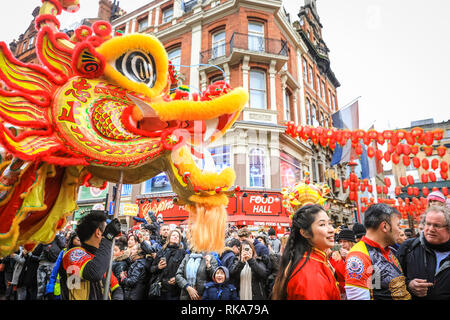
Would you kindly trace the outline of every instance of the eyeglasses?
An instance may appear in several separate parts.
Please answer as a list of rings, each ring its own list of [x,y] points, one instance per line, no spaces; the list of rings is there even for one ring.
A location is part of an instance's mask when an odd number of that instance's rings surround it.
[[[440,229],[446,228],[447,227],[447,223],[446,225],[442,225],[434,224],[426,222],[425,225],[425,227],[430,228],[432,227],[439,230]]]

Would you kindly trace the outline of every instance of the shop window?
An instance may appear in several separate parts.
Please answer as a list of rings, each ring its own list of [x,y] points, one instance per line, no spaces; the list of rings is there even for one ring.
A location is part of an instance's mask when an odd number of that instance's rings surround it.
[[[280,161],[281,187],[291,186],[298,182],[301,178],[301,169],[300,162],[292,156],[289,155],[283,152],[280,152]]]
[[[144,193],[145,193],[168,192],[172,190],[169,180],[169,179],[165,173],[160,173],[160,174],[148,180],[144,183]]]
[[[225,31],[221,31],[217,32],[212,35],[212,59],[226,55],[225,54]]]
[[[250,179],[249,184],[250,187],[265,187],[265,153],[263,149],[257,148],[252,148],[249,153],[249,175]]]
[[[256,70],[250,70],[250,107],[252,108],[263,109],[267,109],[266,96],[266,76],[264,71]]]

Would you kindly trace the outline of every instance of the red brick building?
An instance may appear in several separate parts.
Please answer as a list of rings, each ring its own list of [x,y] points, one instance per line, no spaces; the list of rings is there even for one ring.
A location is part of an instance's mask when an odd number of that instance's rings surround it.
[[[269,194],[279,194],[282,188],[303,178],[306,171],[310,172],[314,181],[331,183],[326,169],[331,159],[331,151],[295,140],[284,134],[285,121],[293,121],[298,124],[331,127],[331,113],[338,110],[337,89],[340,85],[330,67],[327,48],[321,34],[322,27],[315,5],[315,1],[305,1],[305,5],[299,9],[299,21],[291,22],[280,1],[228,0],[185,1],[179,0],[160,0],[151,2],[112,21],[113,28],[126,34],[136,32],[153,34],[163,43],[171,60],[180,72],[181,83],[190,87],[191,92],[203,90],[211,83],[218,80],[225,80],[233,87],[243,87],[249,91],[250,99],[239,119],[224,137],[209,147],[217,169],[232,165],[237,174],[236,182],[244,191],[237,195],[238,206],[236,214],[259,225],[272,225],[263,211],[256,214],[243,213],[241,208],[249,204],[250,199],[241,196],[252,192],[258,194],[264,199],[268,199]],[[159,208],[173,196],[166,178],[162,174],[130,190],[130,200],[136,199],[141,206],[141,214],[149,208]],[[332,217],[337,222],[351,222],[351,211],[336,201]],[[168,205],[166,219],[177,224],[185,217],[179,209]],[[280,202],[278,217],[272,216],[272,221],[283,220],[287,215]],[[240,222],[230,214],[230,221]]]

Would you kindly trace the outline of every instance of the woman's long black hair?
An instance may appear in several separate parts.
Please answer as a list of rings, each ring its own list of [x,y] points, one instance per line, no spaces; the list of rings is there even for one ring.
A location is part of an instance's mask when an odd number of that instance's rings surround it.
[[[325,211],[324,207],[314,204],[301,207],[294,215],[292,221],[292,225],[287,243],[280,261],[280,265],[277,276],[274,283],[272,298],[274,300],[283,300],[287,298],[287,286],[290,279],[294,276],[293,272],[306,253],[307,256],[302,265],[296,272],[297,273],[305,264],[309,260],[309,256],[313,248],[308,240],[300,234],[300,230],[303,230],[307,233],[312,236],[312,225],[315,220],[317,214],[321,211]]]

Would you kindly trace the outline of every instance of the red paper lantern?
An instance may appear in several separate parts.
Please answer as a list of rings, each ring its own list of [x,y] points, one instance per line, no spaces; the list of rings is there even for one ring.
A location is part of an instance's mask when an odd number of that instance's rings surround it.
[[[427,197],[429,193],[429,189],[427,187],[423,187],[422,190],[423,195],[426,197]]]
[[[395,148],[395,150],[399,155],[403,153],[403,144],[398,144]],[[393,152],[392,150],[391,153]],[[389,148],[388,149],[389,151]]]
[[[419,158],[417,157],[413,157],[412,159],[413,165],[415,168],[419,168],[421,166],[421,162]]]
[[[344,180],[342,183],[343,188],[344,190],[348,188],[348,184],[349,184],[348,180]]]
[[[422,183],[427,183],[428,181],[428,174],[424,173],[421,175],[421,179]]]
[[[401,194],[401,187],[397,186],[395,188],[395,195],[398,196]]]
[[[446,147],[444,146],[438,146],[436,149],[438,154],[440,157],[444,157],[447,151]]]
[[[432,132],[430,131],[428,131],[424,133],[424,142],[427,146],[431,146],[433,144],[434,136]]]
[[[413,192],[415,196],[418,196],[419,194],[419,188],[417,187],[413,187]],[[417,198],[416,200],[418,201]]]
[[[401,185],[405,186],[409,183],[407,183],[407,178],[403,176],[402,177],[401,175],[400,180]]]
[[[383,186],[383,194],[387,195],[389,190],[388,191],[388,187],[387,186]]]
[[[335,186],[336,188],[340,188],[341,184],[341,181],[338,179],[336,179],[335,182]]]
[[[403,155],[402,159],[404,166],[408,167],[410,164],[410,160],[409,156],[405,155]]]
[[[385,143],[385,139],[383,135],[381,134],[383,133],[378,133],[377,138],[377,142],[381,145],[383,145]]]
[[[369,193],[372,193],[373,191],[373,187],[371,184],[367,186],[367,189]]]
[[[411,131],[411,135],[416,138],[416,137],[420,136],[423,132],[423,128],[417,127],[413,128]]]
[[[415,136],[414,138],[410,132],[406,132],[405,137],[406,140],[408,144],[413,145],[414,145],[416,141]]]
[[[448,188],[446,187],[442,187],[441,189],[441,193],[442,192],[444,196],[448,196]]]
[[[393,153],[392,155],[392,159],[391,159],[394,164],[398,164],[400,160],[400,156],[396,153]]]
[[[376,189],[378,194],[381,194],[382,192],[382,186],[378,185],[377,184]]]
[[[424,146],[423,148],[425,153],[427,156],[431,156],[433,152],[433,147],[431,146]]]
[[[372,140],[376,140],[378,135],[378,132],[376,130],[372,129],[367,132],[367,136]]]
[[[422,167],[424,170],[428,170],[429,168],[429,162],[427,158],[423,158],[425,159],[422,159]]]
[[[434,140],[438,140],[438,141],[442,139],[443,138],[444,130],[445,129],[438,128],[432,131],[433,133]]]
[[[414,185],[414,180],[413,176],[409,175],[407,177],[408,184],[412,185],[413,183]]]
[[[412,187],[408,187],[407,190],[407,194],[410,196],[412,196],[414,191],[413,192],[413,188]]]
[[[358,143],[355,148],[355,153],[360,156],[363,152],[363,150],[362,145]]]
[[[435,170],[439,167],[439,160],[435,158],[435,160],[434,158],[431,162],[431,167],[434,171]]]
[[[367,155],[369,158],[373,158],[375,155],[375,151],[373,147],[371,146],[370,145],[367,149]]]
[[[407,156],[409,156],[411,152],[411,146],[407,144],[404,144],[403,147],[403,154]]]
[[[386,151],[384,154],[384,160],[387,162],[391,161],[390,160],[390,153]]]
[[[447,180],[448,179],[448,175],[447,172],[445,172],[441,170],[440,173],[441,177],[443,180]]]
[[[446,172],[448,171],[449,167],[447,162],[445,161],[441,161],[440,166],[441,171]]]
[[[391,181],[389,177],[385,177],[384,180],[386,186],[389,187],[391,186]]]
[[[376,150],[376,155],[375,153],[377,160],[381,161],[383,158],[383,151],[379,149]]]
[[[419,151],[419,146],[417,145],[413,145],[409,148],[411,149],[411,154],[412,152],[415,156]]]
[[[436,180],[436,176],[434,172],[430,171],[429,174],[428,172],[429,178],[431,182],[435,182]]]

